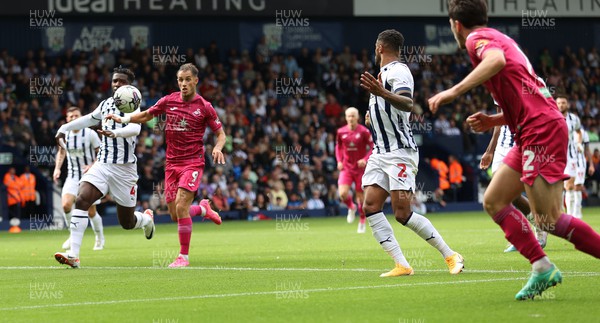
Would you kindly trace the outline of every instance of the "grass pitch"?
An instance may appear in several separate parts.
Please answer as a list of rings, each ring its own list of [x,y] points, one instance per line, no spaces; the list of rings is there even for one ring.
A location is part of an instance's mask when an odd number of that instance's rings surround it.
[[[356,234],[356,224],[347,224],[344,217],[305,219],[288,218],[256,222],[225,222],[222,226],[195,222],[190,253],[191,268],[183,269],[165,268],[178,254],[177,225],[159,225],[154,238],[147,242],[141,230],[126,231],[118,227],[105,228],[106,244],[104,251],[92,251],[94,234],[87,229],[81,253],[81,269],[73,270],[59,264],[52,258],[68,235],[67,231],[26,231],[18,235],[0,234],[0,322],[58,322],[62,321],[101,322],[273,322],[434,322],[449,321],[472,322],[547,322],[600,321],[600,261],[576,251],[569,242],[550,236],[546,250],[551,259],[564,273],[563,283],[533,301],[516,302],[513,297],[528,279],[530,264],[517,253],[503,254],[506,243],[501,230],[482,212],[456,214],[432,214],[428,216],[450,246],[466,258],[466,270],[460,275],[450,276],[441,255],[413,232],[390,219],[401,247],[416,272],[412,277],[378,278],[379,274],[393,268],[393,262],[369,233]],[[585,208],[584,219],[600,232],[600,208]]]

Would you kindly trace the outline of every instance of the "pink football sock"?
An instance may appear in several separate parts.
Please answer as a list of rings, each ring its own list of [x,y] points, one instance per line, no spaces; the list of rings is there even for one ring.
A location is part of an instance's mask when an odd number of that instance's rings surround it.
[[[344,201],[344,204],[350,209],[354,209],[355,207],[355,205],[350,194],[349,193],[347,197]]]
[[[493,220],[501,227],[505,234],[505,238],[525,257],[533,264],[536,261],[546,256],[546,255],[534,235],[526,219],[521,212],[516,209],[512,204],[510,204],[494,215]]]
[[[563,213],[556,222],[553,232],[549,232],[567,240],[574,244],[576,249],[600,259],[600,235],[596,232],[585,222],[579,219]]]
[[[188,255],[189,251],[189,247],[192,233],[192,222],[191,218],[183,218],[178,220],[178,232],[180,244],[180,254],[184,255]]]
[[[203,208],[199,205],[192,205],[190,206],[190,210],[189,212],[191,217],[201,215],[203,215]]]
[[[356,204],[358,205],[358,210],[360,217],[361,224],[362,222],[363,224],[366,219],[366,216],[363,210],[362,205],[361,203]]]

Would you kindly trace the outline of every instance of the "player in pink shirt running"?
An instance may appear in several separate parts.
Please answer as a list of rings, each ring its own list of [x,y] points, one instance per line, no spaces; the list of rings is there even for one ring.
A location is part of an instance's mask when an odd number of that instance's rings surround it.
[[[217,224],[221,224],[221,219],[217,213],[212,210],[208,200],[202,200],[199,205],[191,206],[203,174],[204,164],[204,147],[203,138],[207,125],[217,135],[217,142],[212,152],[212,156],[215,162],[223,165],[225,161],[222,150],[226,137],[221,124],[212,105],[200,96],[196,91],[198,80],[198,69],[192,64],[188,63],[181,66],[177,74],[177,81],[181,92],[175,92],[162,98],[153,106],[146,111],[120,117],[110,114],[106,119],[112,119],[119,123],[144,123],[159,115],[166,114],[166,126],[165,133],[167,146],[165,176],[165,197],[172,220],[177,221],[180,245],[180,253],[177,258],[169,267],[184,267],[189,265],[188,256],[192,230],[192,223],[191,216],[200,215],[210,219]]]
[[[342,127],[337,130],[337,135],[335,151],[337,163],[337,167],[340,172],[338,180],[339,194],[341,200],[348,208],[347,222],[352,223],[355,218],[355,213],[358,208],[360,216],[357,232],[364,233],[366,228],[366,217],[362,208],[363,198],[362,179],[367,161],[372,151],[373,143],[370,131],[365,126],[358,124],[359,114],[358,109],[351,107],[345,111],[347,125]],[[355,186],[357,204],[354,203],[350,191],[351,186],[354,182]]]
[[[447,104],[476,86],[484,84],[502,109],[502,114],[488,115],[478,112],[466,119],[472,129],[479,132],[486,131],[496,126],[507,124],[514,135],[515,144],[504,159],[504,163],[497,171],[484,195],[484,208],[504,232],[506,237],[532,265],[533,271],[529,281],[514,297],[518,300],[530,299],[562,281],[561,272],[549,260],[536,239],[525,217],[510,203],[525,190],[536,222],[543,230],[572,242],[577,249],[600,259],[600,236],[586,223],[562,212],[562,193],[563,181],[569,177],[563,174],[566,164],[568,135],[565,121],[543,81],[537,77],[529,61],[514,40],[498,31],[487,27],[487,4],[485,0],[449,0],[448,7],[451,28],[460,48],[467,50],[475,69],[463,80],[452,88],[441,92],[429,99],[430,110],[435,113],[441,105]]]

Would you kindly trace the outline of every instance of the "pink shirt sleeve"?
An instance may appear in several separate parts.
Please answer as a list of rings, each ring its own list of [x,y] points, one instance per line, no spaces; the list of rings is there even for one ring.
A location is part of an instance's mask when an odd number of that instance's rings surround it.
[[[162,114],[166,112],[167,104],[167,97],[165,96],[158,100],[156,104],[151,107],[147,110],[151,115],[156,116]]]
[[[479,63],[482,60],[483,54],[486,51],[490,49],[499,49],[504,51],[502,44],[495,39],[491,37],[485,32],[476,32],[475,34],[471,34],[467,39],[466,43],[466,47],[469,54],[472,58],[475,57]]]
[[[207,122],[213,133],[215,133],[222,128],[222,124],[217,115],[215,110],[209,102],[205,106],[207,111],[206,118],[207,118]]]

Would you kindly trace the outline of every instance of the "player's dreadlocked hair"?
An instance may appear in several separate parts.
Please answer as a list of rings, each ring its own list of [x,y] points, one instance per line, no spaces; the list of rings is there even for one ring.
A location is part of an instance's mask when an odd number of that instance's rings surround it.
[[[191,63],[187,63],[182,65],[181,65],[178,71],[178,73],[181,71],[190,71],[194,77],[197,77],[198,75],[198,69]]]
[[[135,79],[135,75],[130,69],[126,68],[121,65],[118,66],[120,67],[115,67],[113,70],[113,74],[118,73],[127,75],[129,83],[131,84],[133,83]]]
[[[378,36],[377,41],[381,43],[385,47],[395,52],[399,52],[404,43],[404,38],[402,34],[398,31],[394,29],[389,29],[381,32]]]
[[[471,28],[475,26],[486,26],[488,21],[487,8],[487,0],[448,0],[448,7],[449,17],[454,20],[460,21],[463,26],[467,28]]]

